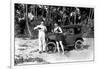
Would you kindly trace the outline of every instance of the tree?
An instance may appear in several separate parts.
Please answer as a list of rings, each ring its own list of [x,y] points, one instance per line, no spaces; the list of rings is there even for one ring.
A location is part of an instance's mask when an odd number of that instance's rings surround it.
[[[28,32],[30,37],[32,37],[32,32],[31,34],[30,28],[28,22],[28,15],[27,4],[26,5],[26,24]]]

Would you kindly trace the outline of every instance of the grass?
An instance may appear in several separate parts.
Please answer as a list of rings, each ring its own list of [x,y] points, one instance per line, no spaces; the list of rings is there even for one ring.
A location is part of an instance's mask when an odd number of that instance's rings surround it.
[[[26,59],[22,57],[18,57],[20,58],[15,58],[14,62],[15,64],[16,65],[21,64],[27,62],[31,62],[44,63],[49,63],[47,62],[44,60],[42,59],[44,58],[34,57],[36,58],[29,57],[31,58],[26,58]]]

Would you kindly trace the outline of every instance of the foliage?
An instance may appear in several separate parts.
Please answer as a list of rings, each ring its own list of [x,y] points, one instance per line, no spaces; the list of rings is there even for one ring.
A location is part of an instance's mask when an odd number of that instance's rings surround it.
[[[50,32],[51,30],[52,27],[53,29],[53,24],[56,22],[57,23],[61,26],[62,25],[79,24],[82,24],[83,26],[88,28],[88,30],[91,29],[89,30],[94,32],[93,27],[94,29],[94,9],[92,8],[75,7],[71,7],[65,6],[67,7],[61,6],[55,6],[41,5],[27,4],[23,4],[19,3],[18,5],[16,2],[15,7],[15,13],[14,11],[15,15],[14,21],[15,27],[15,37],[24,37],[37,38],[37,36],[38,32],[33,30],[35,26],[39,24],[42,21],[44,21],[46,26],[47,26],[48,31]],[[32,36],[28,36],[31,34],[32,34]],[[87,32],[88,32],[90,31],[85,31]],[[85,30],[85,28],[83,29]]]

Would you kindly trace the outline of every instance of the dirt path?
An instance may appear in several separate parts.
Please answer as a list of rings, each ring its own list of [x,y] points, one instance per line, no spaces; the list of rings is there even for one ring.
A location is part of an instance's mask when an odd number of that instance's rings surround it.
[[[94,60],[93,59],[93,48],[94,42],[93,38],[85,38],[85,40],[84,45],[88,45],[89,47],[83,50],[78,50],[80,51],[74,50],[72,50],[68,52],[69,51],[65,51],[65,52],[64,56],[62,53],[57,53],[49,54],[45,53],[39,54],[38,51],[38,40],[37,39],[35,40],[26,39],[16,38],[15,41],[15,59],[21,59],[19,58],[27,59],[27,61],[18,63],[16,64],[36,64],[49,63],[64,62],[80,61]]]

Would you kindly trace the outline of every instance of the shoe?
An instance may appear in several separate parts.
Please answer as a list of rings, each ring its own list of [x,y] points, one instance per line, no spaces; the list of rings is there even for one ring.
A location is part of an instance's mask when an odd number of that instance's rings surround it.
[[[43,51],[44,54],[46,51]]]
[[[39,50],[39,54],[42,54],[41,50],[40,52]]]

